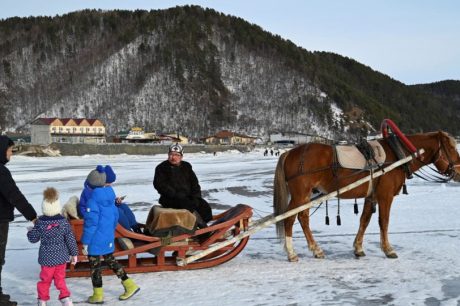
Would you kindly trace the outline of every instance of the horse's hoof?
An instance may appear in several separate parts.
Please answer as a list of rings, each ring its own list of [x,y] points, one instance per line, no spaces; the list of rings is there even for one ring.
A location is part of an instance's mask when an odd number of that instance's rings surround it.
[[[398,258],[397,254],[394,252],[393,252],[386,254],[386,257],[389,258],[393,259]]]
[[[366,256],[365,252],[363,251],[357,251],[353,254],[355,254],[355,258],[356,256],[357,258]]]
[[[299,260],[298,256],[296,255],[292,255],[294,256],[288,256],[289,263],[290,262],[298,262]]]
[[[320,254],[316,254],[313,256],[317,259],[324,259],[325,257],[326,256],[322,253]]]

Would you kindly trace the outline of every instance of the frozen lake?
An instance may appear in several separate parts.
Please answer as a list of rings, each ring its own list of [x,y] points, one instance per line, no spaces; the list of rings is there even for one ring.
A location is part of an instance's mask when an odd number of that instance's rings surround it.
[[[365,237],[364,246],[367,256],[360,259],[354,258],[352,245],[359,223],[359,217],[353,214],[353,201],[341,201],[342,226],[335,226],[336,202],[330,201],[329,212],[332,225],[324,225],[325,211],[323,206],[312,216],[311,225],[318,242],[326,254],[326,259],[314,259],[307,247],[299,223],[295,225],[294,244],[300,260],[291,264],[276,237],[274,225],[253,235],[244,251],[231,261],[220,266],[203,270],[141,274],[131,275],[141,287],[141,292],[130,300],[121,302],[116,299],[123,289],[115,276],[103,277],[107,305],[232,305],[239,303],[250,305],[460,305],[460,220],[460,183],[434,184],[415,178],[407,182],[409,195],[399,195],[393,204],[389,238],[398,255],[399,259],[387,259],[380,249],[377,215],[373,216]],[[49,186],[59,189],[62,204],[72,195],[79,195],[88,172],[98,164],[110,164],[118,175],[114,188],[118,195],[126,195],[138,220],[144,222],[150,208],[159,198],[152,185],[154,167],[166,158],[166,154],[153,156],[135,156],[129,155],[38,158],[14,156],[8,166],[20,188],[39,213],[41,212],[42,191]],[[262,150],[249,153],[227,152],[216,155],[201,153],[185,154],[184,159],[192,163],[199,179],[204,194],[216,212],[242,202],[254,207],[254,220],[272,213],[272,184],[277,157],[264,157]],[[11,225],[3,276],[3,289],[22,305],[35,305],[37,281],[40,267],[37,262],[38,245],[29,244],[26,237],[26,226],[31,225],[19,215]],[[67,280],[74,300],[83,303],[92,291],[90,278],[76,278]],[[53,288],[51,305],[58,305],[57,292]],[[364,203],[359,200],[360,211]]]

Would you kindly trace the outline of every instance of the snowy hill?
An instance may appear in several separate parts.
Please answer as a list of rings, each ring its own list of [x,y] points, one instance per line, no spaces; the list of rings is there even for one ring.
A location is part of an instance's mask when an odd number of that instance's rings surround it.
[[[88,10],[52,17],[9,18],[0,22],[0,129],[27,129],[29,123],[39,116],[100,118],[106,123],[110,134],[136,126],[143,126],[146,130],[173,131],[193,137],[209,136],[222,129],[228,129],[262,137],[272,130],[291,131],[316,134],[330,138],[343,138],[351,134],[360,134],[377,129],[382,119],[391,117],[406,133],[442,129],[457,135],[460,131],[460,122],[455,104],[415,87],[406,86],[353,60],[336,54],[321,52],[310,52],[239,18],[194,6],[185,6],[165,10],[149,11],[102,11]]]

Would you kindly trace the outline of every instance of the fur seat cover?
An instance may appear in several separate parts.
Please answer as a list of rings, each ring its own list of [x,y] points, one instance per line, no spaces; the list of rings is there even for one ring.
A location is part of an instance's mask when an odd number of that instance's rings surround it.
[[[162,237],[170,235],[170,236],[174,236],[186,233],[189,234],[193,234],[196,228],[196,217],[192,213],[185,209],[174,209],[164,208],[158,205],[156,205],[151,208],[146,221],[145,234],[153,236]]]

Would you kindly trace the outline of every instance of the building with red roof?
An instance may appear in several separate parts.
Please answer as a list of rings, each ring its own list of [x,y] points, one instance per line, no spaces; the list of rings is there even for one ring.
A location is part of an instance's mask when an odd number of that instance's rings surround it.
[[[106,143],[106,130],[104,124],[98,119],[76,118],[58,118],[54,117],[52,118],[38,118],[31,123],[31,143],[36,144],[49,144],[53,142],[78,143]]]

